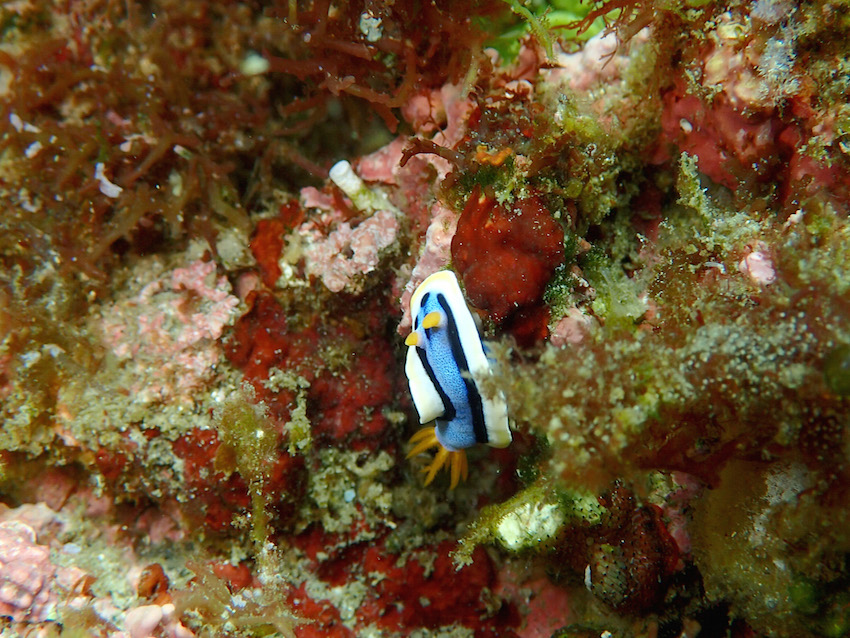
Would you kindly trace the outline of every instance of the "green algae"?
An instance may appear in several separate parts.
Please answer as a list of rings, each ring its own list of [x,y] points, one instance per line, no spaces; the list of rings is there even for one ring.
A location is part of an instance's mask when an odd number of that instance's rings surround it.
[[[563,515],[559,513],[557,501],[549,498],[547,489],[543,483],[538,482],[503,503],[483,508],[465,535],[459,540],[458,548],[452,555],[456,570],[472,563],[472,553],[478,545],[498,540],[503,546],[513,551],[541,549],[543,540],[552,536],[563,521]]]
[[[850,396],[850,346],[843,345],[835,348],[829,352],[825,359],[823,372],[826,383],[830,390],[836,394],[842,396]]]
[[[266,407],[260,403],[252,402],[253,392],[246,384],[241,395],[233,397],[217,410],[214,417],[221,444],[217,451],[214,464],[216,469],[228,475],[236,471],[246,481],[251,499],[251,537],[258,546],[265,544],[268,534],[270,497],[265,492],[264,487],[270,472],[278,456],[279,436],[277,429],[269,418]]]
[[[288,390],[296,393],[295,405],[291,410],[290,418],[284,426],[284,430],[288,436],[288,451],[290,455],[308,453],[313,445],[311,425],[307,413],[306,391],[310,384],[305,378],[290,371],[282,370],[278,368],[270,368],[267,380],[262,381],[265,388],[272,391]]]
[[[544,23],[530,10],[519,0],[503,0],[511,9],[511,10],[522,18],[528,26],[528,29],[534,36],[545,51],[547,56],[550,60],[554,58],[554,49],[553,40]]]
[[[190,562],[186,565],[196,575],[192,587],[177,592],[175,596],[175,607],[189,619],[189,625],[197,630],[200,636],[215,636],[230,635],[259,637],[273,635],[291,638],[295,636],[294,627],[302,622],[290,610],[286,603],[284,589],[271,583],[261,590],[245,589],[239,592],[231,592],[227,582],[218,576],[207,566],[197,562]]]
[[[508,157],[501,166],[486,164],[480,165],[474,169],[463,171],[458,180],[458,192],[455,196],[458,201],[465,201],[476,188],[492,190],[497,200],[501,203],[513,200],[517,192],[521,192],[525,182],[515,167],[515,162],[512,157]]]
[[[685,470],[728,490],[741,483],[720,473],[727,464],[719,450],[732,445],[741,453],[793,459],[809,437],[842,436],[847,419],[832,428],[822,425],[827,416],[811,416],[812,404],[841,413],[843,404],[823,395],[829,382],[835,392],[843,378],[844,349],[848,333],[845,298],[837,294],[850,272],[834,239],[847,230],[848,220],[817,204],[801,209],[798,221],[784,222],[757,209],[735,204],[704,181],[690,157],[681,158],[678,202],[662,222],[655,246],[661,257],[638,263],[630,277],[617,267],[630,250],[612,234],[606,252],[599,245],[578,262],[601,301],[591,306],[604,321],[581,342],[562,349],[547,347],[537,361],[512,364],[511,375],[500,379],[518,425],[547,438],[551,455],[542,474],[557,485],[600,490],[617,476],[639,484],[643,466]],[[819,635],[833,635],[841,620],[829,629],[816,615],[837,605],[830,581],[837,576],[818,570],[818,565],[836,564],[833,554],[803,531],[814,519],[839,554],[848,542],[841,511],[820,502],[815,495],[800,496],[798,516],[781,524],[777,514],[766,515],[760,524],[765,534],[800,534],[808,539],[794,549],[769,543],[755,551],[752,543],[740,541],[746,521],[733,531],[722,526],[729,516],[718,511],[700,515],[693,525],[695,551],[712,600],[733,602],[733,612],[762,628],[790,627],[785,636],[812,626]],[[780,277],[765,285],[739,269],[739,259],[758,242],[769,248]],[[812,461],[817,495],[838,491],[845,461],[838,455],[835,468],[827,456]],[[610,300],[624,294],[627,302],[652,309],[652,316],[620,310]],[[561,278],[550,287],[553,302],[568,296],[570,285]],[[752,512],[761,496],[754,494],[751,500],[730,507],[736,511]],[[493,542],[495,535],[475,527],[470,539]],[[779,555],[790,569],[778,571],[768,564]],[[487,512],[479,520],[485,530],[495,528]],[[819,241],[803,220],[820,224]],[[709,506],[698,499],[697,511]],[[617,278],[602,276],[613,271]]]
[[[737,614],[746,617],[752,626],[770,628],[771,634],[779,636],[832,635],[840,624],[834,625],[832,611],[842,596],[840,566],[850,541],[842,529],[848,515],[839,508],[818,506],[808,489],[813,475],[799,464],[771,466],[740,461],[730,463],[724,471],[724,481],[697,504],[695,532],[695,559],[704,577],[707,595],[711,598],[732,600]],[[734,476],[747,477],[746,482],[732,480]]]
[[[592,526],[600,523],[604,510],[593,493],[563,487],[555,488],[542,477],[505,502],[484,507],[459,541],[457,550],[451,554],[456,568],[471,564],[473,552],[477,546],[486,543],[497,543],[508,552],[522,554],[546,554],[551,550],[554,542],[566,526]]]
[[[595,316],[614,327],[628,328],[636,326],[643,318],[647,310],[646,300],[643,294],[644,286],[640,279],[632,279],[625,273],[617,260],[609,258],[599,252],[593,251],[580,261],[586,279],[596,292],[596,296],[591,303],[591,308]]]
[[[508,64],[515,61],[520,51],[523,39],[530,34],[535,38],[550,60],[555,58],[555,42],[585,41],[602,31],[605,26],[604,18],[600,16],[585,30],[579,33],[575,25],[587,16],[591,9],[590,5],[579,0],[562,0],[523,2],[519,0],[503,0],[519,20],[504,20],[496,26],[490,19],[484,22],[483,26],[495,34],[484,43],[499,53],[501,59]]]
[[[791,215],[781,213],[767,200],[720,188],[699,171],[698,157],[683,152],[671,173],[655,180],[669,191],[656,236],[647,241],[634,226],[629,192],[579,174],[580,189],[568,189],[570,175],[537,182],[552,190],[563,185],[574,199],[586,188],[596,196],[595,212],[579,217],[577,239],[592,231],[591,250],[575,255],[572,250],[549,284],[544,298],[557,319],[576,304],[601,320],[580,343],[561,349],[546,346],[537,360],[516,360],[499,348],[492,349],[506,373],[499,378],[518,428],[547,440],[549,453],[530,476],[556,490],[580,488],[596,494],[617,477],[639,484],[646,466],[690,472],[712,485],[722,483],[727,454],[790,460],[803,449],[813,472],[814,492],[824,499],[839,498],[847,464],[840,451],[832,455],[812,452],[846,444],[846,418],[828,426],[829,415],[847,410],[840,398],[846,396],[847,290],[850,274],[847,246],[848,219],[826,197],[805,196]],[[832,576],[818,571],[814,565],[834,563],[811,538],[797,549],[761,548],[749,562],[699,565],[710,577],[710,599],[731,602],[733,612],[771,633],[778,627],[810,628],[819,635],[840,635],[842,625]],[[505,503],[485,509],[463,538],[455,559],[463,561],[478,542],[514,549],[498,535],[499,523],[512,517],[528,522],[547,502],[531,487]],[[801,498],[802,518],[830,520],[825,535],[840,549],[849,541],[839,512],[815,498]],[[701,516],[697,525],[713,538],[697,537],[695,552],[704,557],[731,549],[713,516]],[[745,258],[756,251],[767,256],[773,275],[760,277],[747,269]],[[795,567],[773,579],[762,576],[777,555]],[[620,171],[626,156],[612,154],[611,175]],[[779,521],[768,516],[764,528],[769,536]],[[580,293],[582,278],[593,288],[593,296]],[[753,604],[766,591],[771,603]],[[563,506],[555,518],[567,527]],[[778,605],[779,617],[769,614],[769,605]],[[589,133],[595,142],[603,139],[599,130]],[[753,551],[746,543],[733,552]]]

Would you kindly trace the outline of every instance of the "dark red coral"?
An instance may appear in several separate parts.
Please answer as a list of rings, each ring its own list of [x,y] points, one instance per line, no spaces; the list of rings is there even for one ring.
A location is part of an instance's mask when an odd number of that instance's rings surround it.
[[[250,586],[255,586],[255,580],[248,562],[244,561],[234,565],[233,563],[226,562],[217,562],[210,565],[212,572],[220,579],[225,582],[231,591],[238,591]]]
[[[811,106],[812,97],[803,93],[790,99],[785,110],[749,105],[745,108],[734,105],[723,93],[710,100],[689,94],[685,80],[679,77],[663,95],[662,137],[655,160],[665,161],[672,153],[684,151],[697,158],[699,169],[714,181],[732,190],[744,186],[759,195],[775,194],[783,204],[800,195],[821,190],[832,192],[834,200],[845,201],[850,182],[841,167],[827,165],[806,154],[806,145],[818,127],[823,128],[824,124]]]
[[[238,320],[224,351],[230,362],[241,369],[247,380],[251,382],[258,398],[264,401],[269,408],[272,416],[282,422],[289,421],[297,393],[288,389],[271,389],[264,382],[268,380],[270,370],[275,367],[292,370],[301,375],[309,382],[313,379],[319,342],[319,336],[316,330],[309,328],[296,331],[290,330],[285,309],[268,293],[262,292],[253,296],[251,309]]]
[[[148,565],[143,569],[138,581],[137,588],[137,594],[140,598],[155,601],[159,604],[163,604],[170,601],[170,597],[168,591],[170,584],[169,580],[162,567],[159,563],[153,563]]]
[[[512,205],[499,205],[493,197],[483,195],[476,189],[471,195],[459,221],[451,248],[453,262],[463,280],[469,301],[478,308],[487,311],[495,322],[501,322],[518,311],[541,305],[543,292],[555,269],[564,260],[563,231],[539,198],[535,196],[515,201]]]
[[[396,365],[391,348],[382,340],[372,339],[362,342],[353,355],[349,369],[336,373],[325,371],[311,386],[309,395],[313,400],[313,407],[310,411],[314,425],[313,434],[322,440],[341,442],[354,438],[361,443],[366,440],[372,441],[381,435],[389,424],[381,408],[392,402],[396,390],[389,375]]]
[[[720,95],[709,104],[696,96],[688,94],[684,80],[679,80],[664,96],[664,108],[661,122],[665,140],[674,143],[678,149],[696,157],[700,170],[716,182],[734,190],[739,186],[741,180],[764,183],[772,179],[778,168],[788,163],[788,149],[777,146],[777,136],[783,125],[771,113],[759,112],[743,113]]]
[[[445,541],[431,548],[423,548],[428,552],[433,552],[433,557],[413,556],[400,565],[396,556],[387,553],[386,547],[376,545],[367,550],[363,559],[362,570],[374,576],[377,583],[373,592],[361,606],[359,619],[365,624],[376,624],[390,631],[409,630],[420,627],[435,628],[455,624],[473,629],[477,636],[497,635],[506,636],[515,635],[508,623],[499,623],[500,611],[494,612],[489,606],[485,592],[495,584],[495,572],[491,561],[481,546],[474,551],[472,563],[456,572],[450,553],[454,548],[454,542]]]
[[[348,638],[355,635],[355,632],[343,625],[341,619],[339,611],[329,600],[314,600],[307,594],[305,582],[288,596],[288,602],[292,611],[300,618],[308,619],[310,622],[297,625],[294,629],[295,635],[299,638]]]
[[[407,635],[419,627],[432,629],[454,625],[471,629],[475,636],[515,636],[513,629],[519,622],[519,616],[511,604],[495,605],[496,572],[491,559],[481,546],[472,553],[472,563],[456,571],[451,555],[456,543],[449,541],[423,545],[402,556],[389,546],[385,536],[363,535],[370,529],[364,519],[357,519],[346,533],[328,533],[316,525],[292,539],[293,545],[302,551],[311,564],[311,571],[329,588],[339,587],[368,575],[371,585],[356,609],[352,622],[357,630],[375,626],[392,635]],[[320,600],[310,600],[303,588],[292,592],[292,608],[301,615],[313,619],[326,630],[338,631],[339,617],[335,608]],[[309,633],[305,635],[329,635]]]
[[[258,264],[263,282],[268,288],[273,288],[281,274],[279,262],[283,247],[286,233],[303,221],[305,214],[303,209],[296,200],[280,205],[279,214],[275,217],[258,221],[250,243],[251,250]]]
[[[238,320],[226,351],[230,361],[241,369],[254,388],[258,397],[268,405],[272,417],[283,423],[291,419],[291,411],[297,400],[297,391],[285,388],[270,388],[267,382],[271,368],[284,369],[298,375],[310,384],[305,388],[308,417],[312,426],[312,434],[319,442],[360,447],[380,440],[390,424],[381,408],[391,403],[402,380],[397,375],[392,343],[378,334],[382,326],[365,324],[356,333],[351,322],[331,323],[320,329],[316,318],[306,327],[294,329],[289,326],[285,310],[269,293],[259,293],[254,298],[251,310]],[[327,361],[329,351],[348,353],[344,363],[330,368]]]
[[[220,444],[216,431],[196,428],[175,441],[172,446],[174,454],[183,461],[183,478],[193,498],[188,504],[187,512],[191,519],[202,522],[208,531],[223,532],[230,528],[234,514],[250,508],[250,499],[245,483],[236,473],[227,478],[220,472],[216,472],[213,466],[214,458]]]
[[[274,218],[259,221],[250,243],[251,250],[258,264],[263,283],[269,288],[273,288],[281,274],[281,270],[278,262],[283,246],[284,225],[281,220]]]
[[[127,455],[120,450],[111,450],[102,446],[95,454],[95,464],[103,476],[108,482],[112,483],[118,480],[126,469],[128,462]]]

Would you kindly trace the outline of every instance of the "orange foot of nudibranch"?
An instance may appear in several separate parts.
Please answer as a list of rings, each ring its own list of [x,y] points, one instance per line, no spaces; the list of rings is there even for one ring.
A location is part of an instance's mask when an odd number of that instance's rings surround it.
[[[410,442],[416,446],[406,455],[408,459],[419,454],[432,447],[437,447],[438,451],[433,461],[422,470],[427,473],[424,485],[430,484],[440,469],[448,464],[451,471],[451,480],[450,489],[454,489],[462,476],[465,481],[468,475],[468,468],[465,450],[450,451],[443,447],[438,441],[434,427],[424,427],[411,437]]]

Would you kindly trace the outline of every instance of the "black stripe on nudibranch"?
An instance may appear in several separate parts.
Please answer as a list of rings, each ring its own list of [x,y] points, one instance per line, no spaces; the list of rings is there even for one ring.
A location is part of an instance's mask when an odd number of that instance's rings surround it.
[[[469,370],[469,366],[459,334],[455,319],[450,306],[443,294],[437,293],[437,301],[447,316],[447,324],[448,336],[453,358],[457,365],[467,391],[467,398],[472,415],[472,423],[475,440],[480,443],[488,443],[487,429],[484,416],[483,401]],[[438,392],[442,391],[438,387]]]
[[[433,385],[441,400],[445,409],[444,413],[439,419],[449,421],[456,417],[456,409],[450,398],[446,393],[436,377],[433,368],[428,360],[424,349],[416,348],[416,352],[425,372]]]
[[[426,292],[420,301],[420,308],[424,307],[427,301],[430,296],[430,292]],[[418,329],[419,325],[419,317],[417,312],[417,315],[413,317],[413,327],[414,331]]]

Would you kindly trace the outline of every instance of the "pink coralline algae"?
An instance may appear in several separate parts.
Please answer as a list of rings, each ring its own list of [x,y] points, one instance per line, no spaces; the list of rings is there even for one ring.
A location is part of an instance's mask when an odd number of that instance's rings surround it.
[[[562,318],[553,326],[549,341],[556,346],[561,346],[569,344],[576,344],[581,342],[586,338],[593,326],[593,322],[592,318],[586,315],[576,308],[570,308]]]
[[[36,543],[36,535],[34,529],[18,520],[0,522],[0,616],[5,616],[16,622],[41,622],[53,617],[59,602],[65,604],[77,584],[85,574],[80,569],[59,567],[51,563],[49,547]]]
[[[327,237],[323,237],[314,230],[315,226],[309,222],[299,230],[300,235],[310,238],[310,244],[304,250],[307,274],[319,277],[330,292],[339,292],[345,289],[356,292],[359,277],[374,271],[379,265],[383,251],[394,244],[399,226],[394,213],[387,211],[378,211],[374,215],[354,226],[348,222],[342,222]]]
[[[431,210],[431,221],[427,229],[424,243],[419,259],[413,269],[410,279],[404,286],[400,301],[404,314],[398,329],[400,334],[408,334],[411,323],[409,306],[411,297],[416,288],[425,278],[441,269],[446,267],[451,258],[451,242],[456,230],[459,215],[440,203],[435,203]]]
[[[749,252],[742,258],[738,264],[738,270],[743,273],[749,275],[753,282],[764,285],[772,284],[776,279],[776,272],[769,254],[766,250],[766,246],[762,246]]]
[[[566,82],[571,89],[577,92],[587,92],[600,85],[606,85],[606,94],[611,86],[621,81],[632,61],[628,51],[619,49],[617,35],[610,33],[597,36],[589,40],[580,51],[573,53],[558,52],[556,65],[544,71],[548,80],[554,83]],[[643,30],[631,40],[630,46],[634,47],[647,42],[650,38],[649,30]]]
[[[160,636],[164,638],[192,638],[196,635],[184,626],[176,617],[174,604],[167,603],[162,605],[145,605],[133,608],[126,613],[124,621],[130,638],[148,638],[152,636]]]
[[[410,141],[402,135],[380,149],[361,158],[356,164],[357,173],[368,185],[383,185],[390,201],[402,212],[407,223],[412,231],[418,233],[426,227],[430,220],[434,185],[431,176],[436,167],[432,166],[433,155],[412,157],[404,164],[404,151]],[[302,189],[302,198],[307,189]]]
[[[468,119],[474,111],[475,107],[473,102],[464,96],[461,86],[449,84],[439,89],[421,93],[410,99],[403,109],[403,114],[417,133],[440,147],[453,148],[462,141],[466,133]],[[426,161],[434,167],[440,179],[444,179],[453,167],[446,159],[434,155],[428,155]]]
[[[303,545],[312,560],[320,560],[316,567],[323,588],[342,590],[351,583],[352,573],[368,574],[370,585],[362,593],[355,608],[347,611],[347,626],[341,626],[340,612],[324,600],[312,600],[303,586],[293,592],[292,599],[295,612],[315,622],[296,629],[299,636],[341,636],[362,635],[367,628],[378,629],[390,635],[408,635],[415,630],[462,627],[477,636],[515,636],[516,617],[511,604],[501,605],[490,599],[489,591],[498,587],[493,562],[482,547],[474,551],[471,564],[457,571],[449,554],[453,544],[447,541],[432,545],[422,545],[405,557],[398,556],[382,539],[367,544],[359,543],[342,551],[334,549],[334,538],[313,533],[300,537],[298,544],[308,541],[317,545]],[[453,595],[446,595],[445,588],[448,582],[454,587]]]
[[[133,378],[131,390],[139,402],[191,401],[191,393],[213,377],[222,353],[217,342],[225,327],[237,317],[238,298],[232,295],[230,285],[225,277],[217,275],[215,262],[196,259],[187,266],[165,272],[158,263],[147,271],[147,279],[135,280],[125,296],[106,306],[102,312],[102,328],[105,339],[114,354],[130,371]],[[157,370],[156,380],[149,378],[146,371]]]
[[[111,638],[192,638],[195,634],[182,624],[173,605],[167,600],[160,604],[132,606],[125,612],[115,606],[109,598],[96,598],[90,589],[96,579],[74,565],[64,565],[51,558],[51,551],[60,550],[65,561],[75,561],[84,555],[75,543],[57,547],[57,539],[69,532],[68,518],[76,507],[92,497],[82,491],[71,495],[64,502],[67,510],[54,511],[42,503],[10,509],[0,508],[0,616],[10,621],[12,630],[20,630],[25,635],[52,635],[37,632],[60,620],[66,620],[79,614],[84,617],[86,608],[90,606],[88,620],[92,635],[102,635]],[[110,538],[111,549],[123,548],[119,560],[129,575],[138,573],[139,567],[132,563],[136,555],[109,525],[99,533]],[[99,511],[98,506],[89,506],[85,515],[101,522],[114,513],[111,502],[100,499],[105,510]],[[38,542],[37,535],[47,537],[44,543]]]

